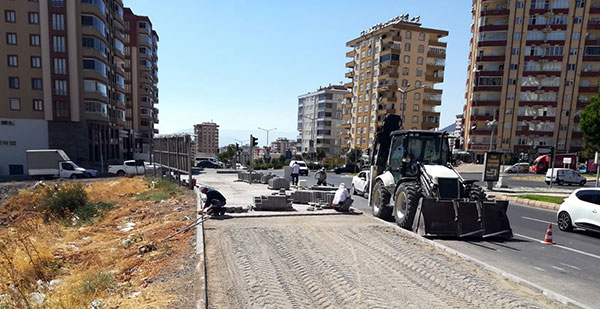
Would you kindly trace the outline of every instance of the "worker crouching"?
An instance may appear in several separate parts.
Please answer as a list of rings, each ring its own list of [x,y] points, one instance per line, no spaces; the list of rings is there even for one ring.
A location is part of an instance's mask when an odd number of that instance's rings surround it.
[[[353,200],[351,197],[349,192],[346,187],[344,183],[341,183],[335,193],[332,205],[335,210],[342,212],[348,212],[353,202]]]

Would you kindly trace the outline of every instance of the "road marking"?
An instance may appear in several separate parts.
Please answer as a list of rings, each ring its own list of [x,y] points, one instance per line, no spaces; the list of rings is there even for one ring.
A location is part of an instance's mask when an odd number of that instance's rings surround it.
[[[561,245],[553,245],[556,247],[566,250],[574,252],[591,257],[598,259],[600,259],[600,256],[586,252],[568,247]],[[514,235],[519,237],[523,238],[536,242],[540,242],[540,240],[535,238],[520,234],[515,233]]]
[[[534,218],[523,216],[521,217],[524,219],[530,220],[532,221],[544,223],[549,224],[549,223],[556,224],[555,222],[547,221]]]
[[[534,266],[532,266],[533,268],[539,271],[540,271],[544,272],[545,270],[541,268]]]
[[[578,267],[571,265],[563,263],[560,263],[561,265],[572,268],[573,269],[581,271],[579,270],[582,270]]]
[[[565,269],[555,266],[551,265],[551,267],[558,270],[562,272],[565,272]]]

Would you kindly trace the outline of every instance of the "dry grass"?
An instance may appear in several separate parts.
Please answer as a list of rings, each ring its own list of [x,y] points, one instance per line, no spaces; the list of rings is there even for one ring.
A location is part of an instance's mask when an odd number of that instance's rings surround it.
[[[45,189],[24,190],[7,202],[0,213],[0,219],[8,228],[0,228],[0,283],[0,294],[10,295],[10,306],[20,307],[30,300],[29,293],[41,292],[47,297],[43,305],[50,308],[75,308],[90,307],[93,300],[102,299],[102,308],[140,308],[142,303],[145,307],[164,307],[176,297],[165,292],[168,286],[158,283],[151,283],[152,279],[182,259],[183,249],[189,246],[186,240],[191,234],[185,234],[174,238],[166,244],[160,243],[160,239],[182,228],[191,222],[191,218],[185,216],[185,212],[173,212],[174,207],[185,207],[175,199],[188,200],[189,215],[194,204],[192,198],[179,192],[174,192],[171,199],[160,203],[138,200],[138,196],[150,190],[147,182],[140,178],[122,178],[88,184],[85,188],[90,203],[106,202],[115,205],[114,209],[105,212],[103,216],[95,219],[91,225],[69,226],[57,221],[44,222],[37,208],[42,201]],[[154,244],[157,250],[143,254],[138,253],[139,245]],[[134,234],[137,242],[125,247],[121,243]],[[128,223],[136,223],[131,231],[121,231]],[[144,280],[151,282],[146,288],[142,287]],[[56,284],[48,285],[53,279]],[[0,309],[4,305],[0,300]]]

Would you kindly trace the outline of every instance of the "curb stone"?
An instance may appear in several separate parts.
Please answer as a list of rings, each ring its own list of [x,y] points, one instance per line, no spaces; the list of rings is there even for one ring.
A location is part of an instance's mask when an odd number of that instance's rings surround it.
[[[561,205],[552,203],[527,199],[504,195],[505,194],[495,194],[496,199],[501,200],[506,200],[520,204],[537,208],[557,211]]]
[[[208,309],[207,288],[207,279],[206,258],[205,247],[204,226],[203,222],[196,227],[196,253],[197,257],[196,272],[197,275],[195,291],[197,301],[196,302],[196,309]],[[202,210],[202,203],[201,194],[197,186],[193,189],[196,194],[197,204],[197,211]],[[197,218],[201,215],[196,212]]]

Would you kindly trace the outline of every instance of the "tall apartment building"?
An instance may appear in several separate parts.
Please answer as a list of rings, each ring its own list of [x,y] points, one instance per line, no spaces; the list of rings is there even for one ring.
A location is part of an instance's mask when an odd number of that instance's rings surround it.
[[[531,153],[539,146],[556,146],[557,152],[576,152],[582,149],[582,133],[579,127],[580,112],[597,93],[600,78],[600,0],[565,0],[493,1],[475,0],[473,4],[473,20],[471,45],[467,84],[465,116],[465,138],[466,148],[474,152],[479,160],[490,148],[512,153]]]
[[[341,85],[330,85],[328,86],[319,88],[317,91],[298,96],[298,114],[297,127],[299,134],[298,139],[298,143],[303,153],[311,153],[315,152],[319,149],[323,149],[328,156],[335,156],[341,153],[341,135],[342,104],[345,94],[348,93],[345,87]]]
[[[404,129],[438,129],[440,112],[436,112],[435,107],[441,105],[442,90],[434,88],[436,84],[443,82],[445,65],[446,43],[438,40],[448,35],[447,31],[421,27],[418,16],[409,20],[408,14],[396,17],[385,23],[376,25],[361,33],[359,37],[347,42],[346,46],[353,49],[345,54],[351,59],[345,66],[350,69],[344,76],[352,80],[345,85],[352,92],[347,94],[344,106],[342,127],[344,142],[342,146],[346,149],[351,148],[367,148],[371,145],[377,128],[387,114],[402,114],[402,104],[405,99],[404,116]],[[398,88],[408,92],[403,95]]]
[[[4,41],[0,46],[0,108],[0,175],[17,175],[26,173],[25,149],[61,148],[76,162],[86,165],[100,166],[100,162],[109,163],[132,158],[148,158],[154,126],[158,122],[157,111],[152,104],[157,104],[157,47],[158,35],[152,29],[148,18],[134,15],[120,0],[54,0],[22,1],[0,0],[0,35]],[[138,65],[138,58],[148,60],[148,66]]]
[[[271,142],[271,152],[280,153],[284,154],[287,151],[294,147],[295,143],[293,140],[289,140],[288,138],[278,137],[275,141]]]
[[[218,153],[219,139],[219,127],[216,123],[208,122],[203,122],[203,123],[194,125],[196,155],[215,155]]]

